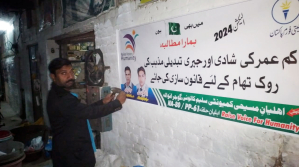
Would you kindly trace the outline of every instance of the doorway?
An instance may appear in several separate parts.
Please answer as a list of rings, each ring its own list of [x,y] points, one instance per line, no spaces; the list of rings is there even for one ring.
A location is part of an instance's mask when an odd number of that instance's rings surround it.
[[[36,121],[41,117],[43,116],[42,100],[41,83],[40,68],[38,50],[38,45],[33,45],[28,47],[29,53],[30,74],[31,80],[32,95],[33,111],[34,121]]]

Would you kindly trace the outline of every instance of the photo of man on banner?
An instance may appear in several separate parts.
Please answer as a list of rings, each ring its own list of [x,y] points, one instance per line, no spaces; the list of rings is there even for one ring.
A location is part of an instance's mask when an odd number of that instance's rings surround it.
[[[125,73],[125,77],[126,81],[125,83],[121,85],[121,89],[126,93],[128,98],[134,98],[136,94],[137,90],[136,91],[136,86],[132,83],[131,78],[131,70],[129,66],[126,66],[124,71]]]
[[[137,100],[140,100],[155,104],[157,104],[156,98],[155,97],[152,91],[152,89],[147,86],[146,81],[146,74],[145,70],[142,66],[137,69],[138,77],[139,84],[136,85],[137,89]]]
[[[146,79],[146,75],[145,70],[143,67],[139,67],[137,71],[138,72],[138,76],[139,84],[136,85],[137,89],[137,95],[143,97],[147,97],[148,95],[148,87],[145,83]]]

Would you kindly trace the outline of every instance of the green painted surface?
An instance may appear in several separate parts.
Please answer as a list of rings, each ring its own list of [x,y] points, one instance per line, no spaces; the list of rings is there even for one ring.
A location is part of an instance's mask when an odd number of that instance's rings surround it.
[[[297,110],[299,106],[264,102],[247,100],[230,98],[198,94],[182,92],[159,89],[162,95],[167,107],[208,116],[231,121],[237,122],[260,127],[276,130],[282,131],[290,133],[298,134],[299,128],[299,110]]]

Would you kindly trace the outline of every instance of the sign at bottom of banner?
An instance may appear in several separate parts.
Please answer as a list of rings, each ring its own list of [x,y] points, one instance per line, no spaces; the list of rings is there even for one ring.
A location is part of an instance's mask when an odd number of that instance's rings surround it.
[[[154,96],[150,97],[150,99],[146,97],[142,97],[137,95],[127,94],[127,98],[157,105],[161,106],[204,115],[221,119],[242,123],[249,125],[275,130],[296,134],[298,134],[299,130],[299,119],[297,118],[299,114],[299,106],[281,104],[248,100],[223,97],[199,94],[183,92],[152,88],[150,91]]]

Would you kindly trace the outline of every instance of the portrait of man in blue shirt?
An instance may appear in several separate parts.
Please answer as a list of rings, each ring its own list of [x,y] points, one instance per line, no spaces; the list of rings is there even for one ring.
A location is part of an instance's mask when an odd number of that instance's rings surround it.
[[[148,102],[153,104],[157,104],[157,101],[153,93],[152,89],[147,86],[146,81],[146,73],[144,67],[143,68],[142,66],[137,69],[138,77],[138,81],[140,82],[136,85],[137,91],[137,100],[140,100]]]
[[[130,67],[126,66],[124,71],[125,73],[125,78],[126,82],[123,84],[121,84],[121,88],[126,94],[127,98],[134,99],[135,99],[137,95],[136,96],[137,89],[136,91],[136,86],[132,83],[131,78],[131,71]]]

